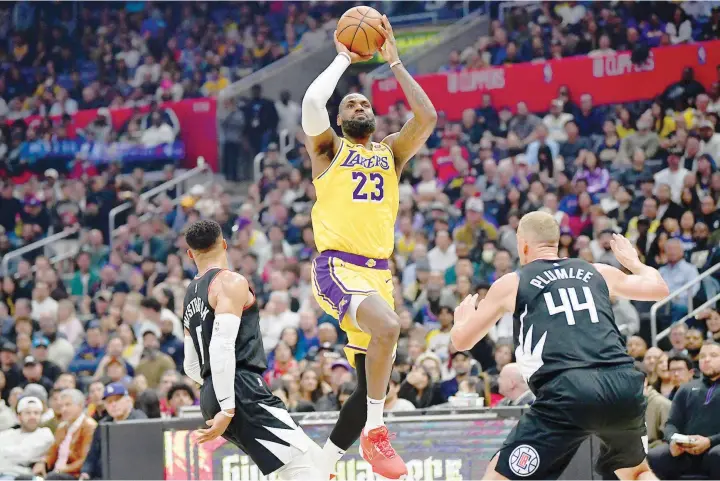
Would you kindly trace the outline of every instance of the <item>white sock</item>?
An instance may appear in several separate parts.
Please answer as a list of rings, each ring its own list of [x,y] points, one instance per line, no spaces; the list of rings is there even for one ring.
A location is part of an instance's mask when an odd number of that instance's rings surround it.
[[[335,471],[335,467],[337,462],[342,458],[346,451],[341,449],[336,445],[328,438],[323,448],[324,458],[327,462],[328,467],[331,473]]]
[[[364,432],[366,433],[375,428],[384,425],[383,414],[385,398],[377,400],[367,397],[367,418]]]

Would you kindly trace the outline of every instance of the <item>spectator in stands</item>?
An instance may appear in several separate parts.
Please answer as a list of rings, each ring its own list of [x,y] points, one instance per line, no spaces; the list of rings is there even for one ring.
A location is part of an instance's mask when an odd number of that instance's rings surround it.
[[[532,140],[530,137],[531,135],[542,121],[540,118],[530,113],[525,102],[518,102],[517,107],[517,113],[510,122],[509,127],[509,132],[516,134],[524,145],[528,144]],[[547,130],[545,130],[545,136],[547,136]]]
[[[176,365],[171,357],[161,351],[159,341],[161,337],[161,332],[157,325],[146,323],[141,327],[140,336],[143,341],[143,353],[140,361],[135,370],[136,374],[142,374],[147,380],[148,387],[153,388],[157,387],[164,373],[169,370],[176,369]]]
[[[498,392],[505,398],[496,406],[523,406],[532,404],[535,400],[535,396],[530,390],[527,383],[523,377],[519,367],[516,363],[508,363],[501,370],[497,380],[498,384]]]
[[[143,133],[141,139],[141,143],[147,147],[152,147],[165,144],[172,144],[175,140],[176,135],[171,126],[164,122],[162,115],[158,112],[154,112],[151,117],[151,125]]]
[[[434,383],[430,374],[424,367],[415,365],[407,375],[399,389],[398,396],[411,402],[418,409],[426,408],[441,403],[442,399],[436,384]]]
[[[578,127],[580,135],[583,137],[589,137],[595,134],[600,135],[603,131],[603,125],[604,119],[602,114],[598,110],[594,108],[592,96],[586,93],[581,95],[580,100],[580,110],[578,114],[573,117]]]
[[[702,346],[700,357],[700,367],[703,377],[686,384],[679,389],[672,403],[670,415],[665,428],[665,439],[669,444],[653,448],[647,455],[651,468],[662,479],[677,479],[682,475],[694,474],[708,476],[712,479],[720,478],[720,418],[716,415],[720,407],[720,391],[714,389],[720,376],[720,345],[712,342]],[[677,438],[677,435],[689,436],[689,440]]]
[[[104,404],[107,410],[107,415],[102,422],[114,422],[133,419],[145,419],[146,415],[143,412],[133,408],[133,402],[125,386],[121,383],[111,383],[105,387],[103,398]],[[93,435],[91,445],[84,463],[81,470],[80,479],[102,479],[103,475],[101,465],[102,455],[100,430],[96,429]]]
[[[668,167],[655,174],[655,181],[657,185],[664,184],[670,185],[673,203],[679,203],[684,185],[684,180],[689,171],[682,167],[680,161],[680,156],[676,153],[670,152],[667,158]]]
[[[543,118],[543,123],[547,128],[551,139],[559,143],[565,142],[567,139],[567,134],[565,130],[565,126],[567,122],[573,119],[573,115],[568,113],[563,112],[564,104],[561,99],[555,99],[551,101],[549,113]]]
[[[33,469],[33,473],[46,479],[77,479],[84,464],[98,423],[84,413],[85,403],[85,397],[82,392],[76,389],[67,389],[60,393],[61,412],[62,420],[55,434],[55,440],[50,448],[44,461],[35,465]]]
[[[36,397],[28,396],[21,399],[17,405],[19,427],[0,431],[0,476],[4,479],[14,479],[19,476],[26,476],[30,479],[33,465],[42,460],[53,442],[53,435],[50,429],[46,427],[40,427],[41,416],[44,408],[42,402]]]
[[[664,430],[669,414],[671,406],[671,401],[655,390],[649,381],[649,376],[645,380],[644,394],[647,400],[647,406],[645,418],[648,431],[648,442],[650,447],[660,444],[664,436]]]
[[[668,263],[659,268],[659,272],[668,285],[671,292],[675,292],[687,283],[699,275],[697,268],[684,259],[684,251],[682,243],[679,239],[672,238],[668,240],[665,247]],[[673,322],[678,320],[688,312],[687,308],[688,304],[688,295],[694,296],[698,293],[700,286],[696,284],[687,291],[676,296],[671,302],[671,317]]]
[[[398,397],[398,393],[402,382],[401,375],[397,370],[393,370],[391,374],[387,393],[385,399],[384,412],[399,412],[412,411],[416,409],[414,404],[409,400]]]
[[[668,397],[671,401],[672,400],[680,387],[693,379],[694,369],[692,359],[686,355],[676,354],[668,358],[668,368],[674,388]]]
[[[548,137],[548,127],[544,124],[538,124],[534,133],[535,140],[529,143],[526,152],[527,164],[533,166],[538,164],[540,152],[545,148],[549,148],[550,152],[550,158],[553,159],[557,158],[560,148],[560,144],[552,138]]]
[[[447,402],[451,396],[454,396],[458,391],[460,383],[470,377],[472,356],[469,352],[463,351],[456,351],[450,357],[452,370],[455,372],[455,376],[440,383],[439,390],[439,394],[442,401],[440,402]]]
[[[179,416],[181,409],[187,407],[194,405],[197,400],[193,391],[189,386],[183,383],[179,383],[173,385],[168,392],[167,397],[169,406],[170,406],[172,414],[175,417]]]
[[[245,133],[253,150],[252,157],[262,150],[263,145],[267,145],[274,136],[277,130],[278,120],[278,115],[273,102],[267,99],[262,96],[262,87],[259,85],[254,85],[251,90],[251,99],[246,105],[244,110],[246,122],[246,129]]]

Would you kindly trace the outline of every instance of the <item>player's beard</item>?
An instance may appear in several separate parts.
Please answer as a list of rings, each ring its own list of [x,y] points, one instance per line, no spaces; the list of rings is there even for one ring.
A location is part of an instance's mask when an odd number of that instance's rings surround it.
[[[344,120],[341,127],[344,135],[350,138],[357,139],[370,137],[369,136],[374,132],[376,127],[376,123],[374,118],[369,117],[362,119],[356,119]]]

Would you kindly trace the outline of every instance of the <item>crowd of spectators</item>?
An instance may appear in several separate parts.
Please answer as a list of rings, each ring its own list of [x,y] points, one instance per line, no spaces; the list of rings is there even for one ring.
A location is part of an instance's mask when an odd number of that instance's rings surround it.
[[[685,1],[680,3],[657,1],[635,2],[538,2],[533,5],[518,6],[509,9],[504,19],[492,21],[489,35],[479,37],[475,44],[451,53],[448,64],[442,67],[441,71],[449,72],[529,62],[541,62],[578,55],[600,56],[622,51],[631,51],[640,58],[646,58],[650,48],[720,38],[720,5],[710,1]]]
[[[185,226],[201,217],[218,220],[227,239],[229,264],[248,279],[262,308],[260,324],[269,364],[265,379],[292,412],[336,411],[354,389],[355,377],[341,350],[345,338],[335,319],[323,313],[312,297],[310,270],[315,248],[309,213],[315,197],[309,159],[298,124],[298,107],[291,98],[265,99],[259,90],[253,100],[277,113],[276,121],[296,133],[297,147],[284,154],[275,143],[242,137],[226,139],[239,150],[252,139],[264,153],[262,175],[239,200],[220,184],[195,187],[179,199],[180,209],[172,207],[177,194],[171,190],[147,203],[136,196],[153,186],[140,168],[125,176],[118,164],[99,169],[78,158],[67,172],[50,171],[20,187],[6,182],[0,194],[0,255],[30,242],[49,230],[81,225],[77,235],[52,248],[76,253],[69,269],[34,251],[11,265],[0,286],[0,476],[46,475],[50,479],[101,477],[98,422],[178,415],[182,407],[197,404],[198,387],[182,375],[182,329],[180,320],[184,290],[195,271],[182,236]],[[492,282],[517,268],[515,229],[524,212],[542,209],[554,214],[562,228],[561,254],[619,266],[608,245],[613,231],[632,238],[645,262],[658,268],[673,290],[720,261],[720,183],[717,102],[687,70],[656,102],[596,107],[591,96],[583,93],[577,106],[564,86],[543,115],[532,114],[523,103],[497,110],[487,94],[455,124],[440,113],[437,130],[402,175],[395,252],[391,260],[396,305],[402,332],[386,402],[387,412],[430,408],[473,398],[488,406],[529,404],[534,399],[513,360],[512,319],[507,315],[470,352],[455,352],[449,337],[455,305],[469,293],[484,295]],[[716,306],[673,326],[667,345],[649,349],[648,304],[615,299],[612,307],[619,327],[628,338],[628,351],[648,374],[648,424],[651,441],[659,450],[650,457],[664,477],[673,477],[679,468],[716,477],[719,427],[701,417],[716,410],[720,352],[704,340],[720,341],[720,316]],[[402,102],[377,119],[376,140],[399,129],[411,114]],[[688,298],[681,298],[659,314],[661,329],[687,315]],[[126,199],[135,200],[134,208],[120,220],[111,245],[107,213]],[[714,275],[688,295],[696,305],[720,291],[720,276]],[[668,444],[675,433],[701,438],[698,448]],[[226,125],[243,125],[246,118],[231,111]],[[168,167],[164,179],[173,178],[174,170]],[[697,402],[696,387],[707,402]]]

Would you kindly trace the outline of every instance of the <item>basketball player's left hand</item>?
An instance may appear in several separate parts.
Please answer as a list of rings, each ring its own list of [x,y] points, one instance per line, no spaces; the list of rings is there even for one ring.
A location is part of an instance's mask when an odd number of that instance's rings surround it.
[[[454,315],[454,324],[459,325],[463,324],[469,321],[476,311],[477,310],[478,294],[473,295],[468,295],[460,304],[455,310]]]
[[[693,435],[692,437],[694,441],[693,445],[684,446],[686,452],[693,455],[698,455],[702,454],[708,450],[711,446],[711,442],[709,438],[702,436],[697,435]]]
[[[386,15],[383,15],[382,20],[382,26],[378,29],[385,39],[385,41],[380,51],[380,53],[384,60],[389,64],[399,59],[399,56],[395,39],[392,27]]]
[[[197,437],[196,442],[200,444],[213,440],[222,435],[226,430],[232,420],[233,419],[221,413],[217,413],[213,418],[205,423],[210,427],[206,429],[198,429],[196,432]]]

